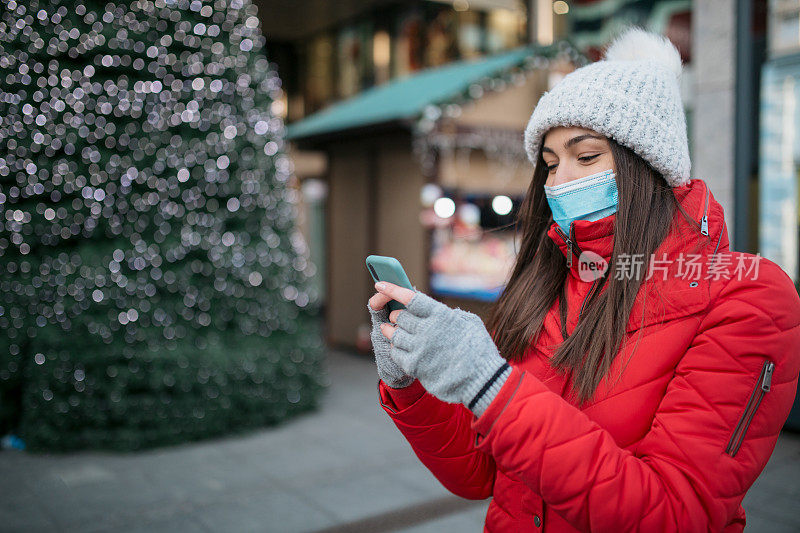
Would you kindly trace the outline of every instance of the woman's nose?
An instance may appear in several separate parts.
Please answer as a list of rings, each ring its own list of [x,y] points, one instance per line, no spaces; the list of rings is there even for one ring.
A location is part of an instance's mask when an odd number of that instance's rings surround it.
[[[581,177],[577,175],[576,171],[566,166],[562,166],[560,163],[556,170],[555,174],[549,177],[546,184],[549,186],[557,186]]]

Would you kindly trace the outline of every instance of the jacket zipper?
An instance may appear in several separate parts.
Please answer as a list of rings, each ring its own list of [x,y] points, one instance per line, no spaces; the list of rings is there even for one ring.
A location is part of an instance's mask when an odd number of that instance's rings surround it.
[[[710,190],[707,184],[703,181],[703,185],[705,189],[705,199],[703,211],[699,224],[695,219],[691,219],[693,224],[697,225],[700,229],[700,231],[703,235],[708,236],[709,232],[708,225],[708,216],[707,216],[709,204],[709,200]]]
[[[709,235],[708,224],[708,219],[707,215],[709,200],[709,194],[710,190],[707,184],[704,183],[705,191],[705,201],[704,206],[703,215],[701,219],[701,223],[700,230],[703,235],[707,236]]]
[[[724,452],[731,456],[735,456],[743,442],[744,436],[766,392],[769,392],[771,388],[771,381],[774,370],[774,363],[768,360],[763,363],[759,378],[749,398],[744,411],[738,422]]]
[[[705,190],[705,197],[703,213],[699,224],[692,219],[693,223],[699,226],[701,234],[707,236],[709,235],[708,222],[708,213],[710,189],[704,181],[703,183]],[[723,227],[718,238],[714,251],[712,254],[712,263],[715,258],[722,236],[725,231],[725,222],[723,218]]]
[[[578,255],[582,252],[578,245],[574,241],[573,232],[573,223],[570,223],[569,230],[569,235],[565,234],[563,230],[557,224],[555,230],[561,235],[568,247],[567,262],[567,267],[571,269],[572,263],[572,258],[573,254]]]
[[[559,226],[555,226],[557,231],[565,241],[568,247],[567,262],[567,267],[571,269],[572,263],[572,256],[574,254],[579,256],[582,251],[574,240],[574,228],[573,223],[570,223],[570,233],[568,236]],[[600,280],[599,278],[592,282],[592,285],[583,300],[577,318],[579,320],[584,310],[586,304]]]

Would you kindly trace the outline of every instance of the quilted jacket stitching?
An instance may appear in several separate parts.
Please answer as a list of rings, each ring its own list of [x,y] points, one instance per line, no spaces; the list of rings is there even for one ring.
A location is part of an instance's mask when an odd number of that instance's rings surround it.
[[[688,380],[682,379],[697,395],[705,403],[709,410],[714,412],[717,416],[721,423],[726,426],[730,424],[729,423],[726,416],[720,411],[718,407],[713,404],[701,391],[701,389],[690,384],[686,381]]]
[[[758,310],[762,316],[768,318],[775,327],[777,331],[782,332],[787,331],[796,327],[800,325],[800,321],[793,325],[786,328],[782,328],[779,326],[771,315],[758,306],[748,301],[733,297],[727,297],[725,301],[735,301],[741,303]]]
[[[602,398],[587,406],[582,410],[587,411],[596,406],[598,406],[607,401],[613,399],[622,394],[628,393],[644,386],[651,385],[656,381],[662,378],[668,374],[674,374],[674,368],[667,368],[664,372],[647,380],[624,389],[617,391],[610,395]]]
[[[740,370],[740,374],[748,374],[752,372],[752,370],[746,366],[737,358],[729,354],[727,349],[714,335],[706,335],[705,331],[696,335],[696,339],[702,336],[704,341],[712,343],[720,350],[722,354],[726,355],[729,361],[736,364]]]

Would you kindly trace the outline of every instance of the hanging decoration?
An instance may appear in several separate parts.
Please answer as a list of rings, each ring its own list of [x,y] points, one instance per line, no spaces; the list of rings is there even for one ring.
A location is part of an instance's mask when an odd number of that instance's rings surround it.
[[[468,129],[454,125],[465,107],[489,93],[502,91],[509,87],[523,85],[533,72],[541,70],[547,71],[556,66],[561,67],[566,63],[579,67],[589,62],[568,39],[552,45],[531,48],[536,51],[515,67],[498,72],[496,76],[482,78],[469,85],[464,92],[445,102],[428,105],[413,124],[412,135],[413,154],[420,165],[423,175],[432,180],[436,177],[438,161],[459,157],[468,160],[473,150],[479,150],[485,154],[496,179],[503,182],[511,178],[517,167],[527,161],[522,138],[523,133],[487,127],[473,128]]]

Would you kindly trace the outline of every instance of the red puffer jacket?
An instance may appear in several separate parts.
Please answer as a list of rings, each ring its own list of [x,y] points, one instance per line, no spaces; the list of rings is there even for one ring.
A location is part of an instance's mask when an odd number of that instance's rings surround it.
[[[607,380],[602,381],[591,402],[581,408],[568,401],[570,382],[549,365],[550,347],[561,341],[557,301],[547,316],[537,343],[526,350],[524,362],[512,365],[512,374],[486,411],[478,419],[462,405],[443,402],[425,391],[418,381],[404,389],[394,390],[377,381],[381,405],[434,476],[452,493],[470,499],[493,498],[488,509],[484,532],[658,531],[742,531],[746,521],[741,499],[767,463],[794,400],[800,364],[800,299],[790,278],[773,262],[753,255],[730,251],[723,211],[703,180],[695,179],[673,190],[685,211],[695,220],[690,225],[676,209],[676,224],[654,255],[656,263],[671,266],[667,275],[657,271],[636,297],[627,331],[630,341],[615,358]],[[591,250],[610,260],[615,214],[599,220],[574,222],[574,240],[580,250]],[[573,260],[567,280],[568,309],[567,333],[575,327],[581,305],[597,284],[580,280],[577,260]],[[571,252],[554,222],[547,232],[566,255]],[[680,259],[702,265],[701,271],[676,276]],[[716,270],[706,265],[714,250]],[[736,266],[752,269],[740,274]]]

